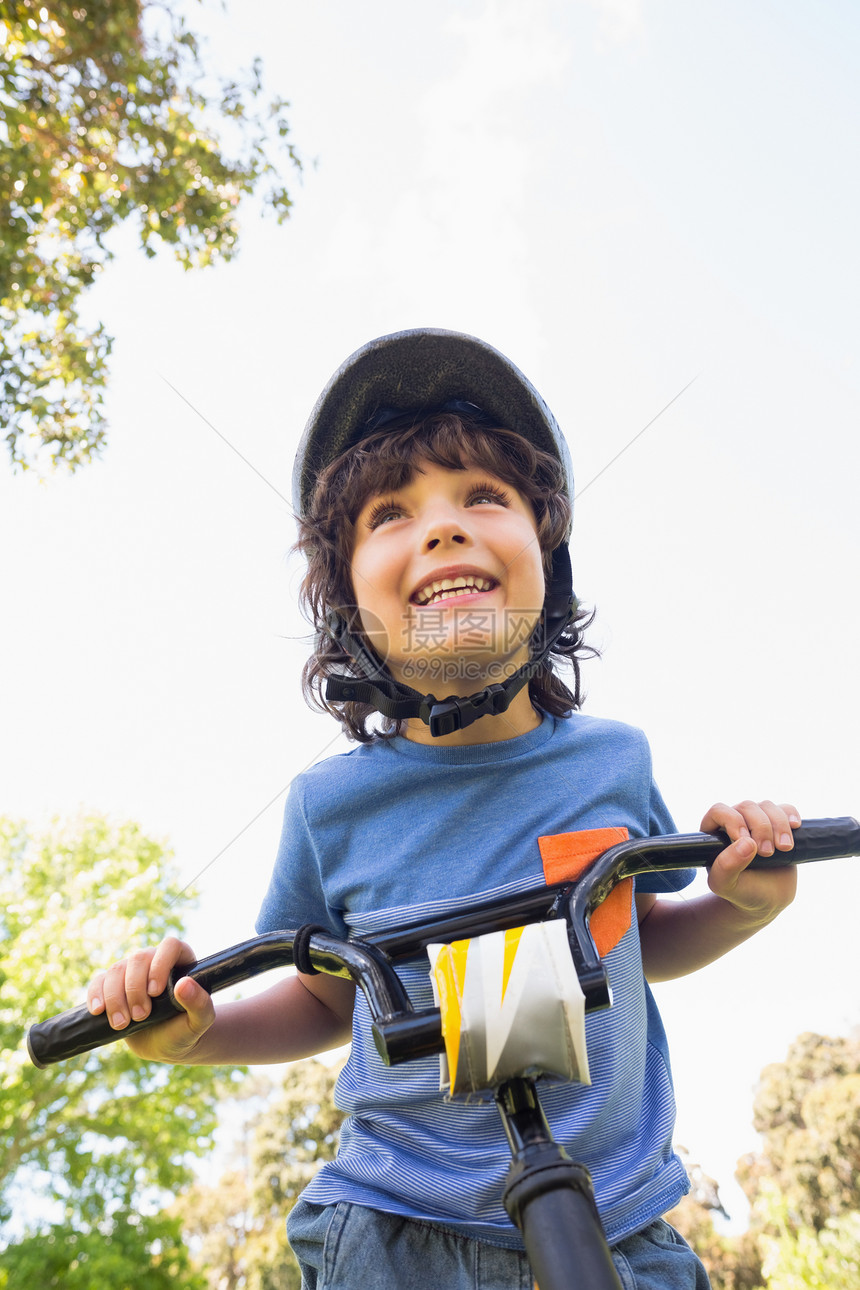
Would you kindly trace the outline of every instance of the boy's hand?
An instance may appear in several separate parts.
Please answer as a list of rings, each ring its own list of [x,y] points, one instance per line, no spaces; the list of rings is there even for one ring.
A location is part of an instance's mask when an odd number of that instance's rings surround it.
[[[88,987],[87,1006],[92,1014],[106,1013],[113,1029],[120,1031],[126,1028],[131,1020],[142,1020],[151,1012],[151,998],[164,992],[171,970],[177,964],[194,963],[195,956],[189,944],[169,936],[158,947],[136,951],[104,972],[97,973]],[[214,1020],[215,1012],[211,997],[203,988],[189,978],[182,978],[175,987],[175,997],[185,1010],[183,1014],[125,1037],[129,1048],[139,1057],[165,1062],[182,1062],[191,1052]]]
[[[794,845],[792,830],[800,826],[801,820],[797,809],[789,804],[777,805],[770,801],[757,803],[748,800],[731,807],[722,803],[712,806],[701,821],[701,831],[725,830],[730,839],[730,845],[719,854],[709,871],[708,882],[712,891],[758,923],[767,923],[792,902],[796,889],[796,867],[790,863],[790,853]],[[777,851],[786,852],[786,865],[772,869],[748,871],[748,866],[756,855],[771,856]]]

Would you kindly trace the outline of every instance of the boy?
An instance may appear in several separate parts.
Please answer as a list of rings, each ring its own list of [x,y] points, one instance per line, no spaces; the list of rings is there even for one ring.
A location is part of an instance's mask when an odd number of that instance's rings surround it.
[[[290,792],[279,853],[257,930],[316,923],[358,936],[444,910],[471,894],[484,899],[532,887],[545,878],[548,852],[591,830],[624,829],[633,837],[675,831],[652,778],[647,743],[638,730],[581,715],[579,680],[586,617],[573,598],[567,549],[572,485],[565,441],[535,389],[505,357],[473,337],[423,329],[381,338],[360,350],[337,372],[314,409],[296,462],[295,493],[308,572],[302,592],[318,637],[304,677],[307,697],[334,714],[360,746],[299,776]],[[338,1157],[318,1173],[290,1215],[289,1234],[309,1290],[343,1287],[528,1287],[532,1282],[518,1235],[499,1200],[510,1155],[491,1101],[442,1101],[435,1058],[387,1070],[374,1052],[364,1000],[344,979],[296,974],[251,999],[218,1007],[187,977],[175,990],[187,1014],[128,1039],[137,1054],[166,1062],[276,1062],[307,1056],[353,1039],[336,1097],[347,1112]],[[746,803],[711,807],[700,827],[725,829],[731,841],[709,871],[711,894],[686,902],[658,901],[658,893],[685,887],[689,873],[637,879],[629,924],[605,950],[616,1005],[587,1019],[592,1085],[549,1084],[541,1099],[555,1137],[592,1172],[599,1207],[622,1284],[639,1290],[704,1289],[708,1278],[694,1253],[660,1217],[688,1188],[683,1168],[670,1147],[674,1108],[664,1032],[644,981],[683,975],[715,959],[769,922],[794,896],[794,868],[745,872],[754,854],[791,850],[794,807]],[[90,1009],[107,1012],[117,1029],[148,1013],[150,996],[163,991],[171,966],[194,959],[189,946],[172,939],[98,975],[89,989]],[[426,958],[400,970],[415,1007],[431,1006]],[[559,672],[563,661],[570,665],[571,689]]]

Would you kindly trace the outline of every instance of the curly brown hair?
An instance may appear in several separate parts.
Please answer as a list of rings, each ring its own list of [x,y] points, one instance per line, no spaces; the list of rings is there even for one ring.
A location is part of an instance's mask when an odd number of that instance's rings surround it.
[[[338,718],[350,738],[365,742],[402,733],[404,723],[382,718],[377,728],[367,724],[376,711],[368,703],[328,701],[323,683],[335,672],[359,676],[353,661],[333,636],[326,620],[333,611],[345,613],[355,634],[361,635],[351,574],[356,519],[369,498],[407,486],[422,461],[452,470],[482,468],[515,489],[532,504],[546,577],[550,576],[553,550],[568,539],[572,511],[562,467],[556,458],[540,450],[514,431],[489,425],[479,416],[443,411],[422,416],[404,415],[375,430],[344,452],[320,474],[305,514],[300,518],[297,548],[308,561],[300,601],[315,631],[314,650],[303,671],[303,691],[309,704]],[[580,660],[598,652],[583,642],[584,633],[594,615],[577,604],[573,618],[527,685],[533,706],[560,718],[581,706]],[[565,662],[571,670],[570,687],[554,669]]]

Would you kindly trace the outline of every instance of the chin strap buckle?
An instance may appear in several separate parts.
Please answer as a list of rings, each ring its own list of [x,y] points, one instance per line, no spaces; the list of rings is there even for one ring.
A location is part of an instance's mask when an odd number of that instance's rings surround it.
[[[505,711],[509,707],[510,697],[502,684],[494,683],[474,695],[465,698],[453,695],[441,700],[433,699],[427,720],[432,736],[439,737],[467,727],[480,717],[489,714],[495,715]]]

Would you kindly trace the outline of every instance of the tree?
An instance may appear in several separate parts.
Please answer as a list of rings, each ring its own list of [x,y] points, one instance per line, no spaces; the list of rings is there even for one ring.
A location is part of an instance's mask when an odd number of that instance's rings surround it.
[[[785,1061],[764,1068],[754,1100],[754,1126],[762,1136],[762,1150],[739,1161],[738,1176],[751,1201],[751,1232],[756,1238],[768,1290],[804,1290],[815,1286],[825,1290],[853,1290],[860,1282],[860,1036],[830,1037],[805,1032],[792,1043]]]
[[[860,1283],[860,1212],[846,1212],[826,1220],[822,1227],[797,1226],[787,1203],[772,1183],[764,1183],[758,1196],[758,1219],[766,1226],[758,1238],[768,1290],[855,1290]]]
[[[102,325],[90,326],[80,316],[81,298],[110,259],[109,234],[126,220],[136,225],[143,250],[149,256],[166,243],[186,268],[232,258],[238,247],[237,207],[243,195],[259,191],[265,206],[283,221],[292,204],[280,173],[286,164],[298,166],[282,99],[264,103],[260,61],[242,79],[219,81],[205,69],[198,40],[168,0],[0,0],[0,228],[0,414],[13,464],[22,467],[62,462],[71,470],[100,453],[106,436],[103,401],[111,342]]]
[[[241,1156],[236,1166],[228,1170],[214,1187],[201,1184],[181,1194],[173,1210],[179,1215],[190,1247],[196,1252],[198,1265],[206,1270],[211,1290],[300,1290],[301,1278],[286,1239],[286,1216],[322,1162],[334,1158],[343,1113],[336,1109],[332,1099],[338,1070],[312,1060],[289,1065],[281,1085],[269,1090],[264,1103],[250,1119],[241,1141]],[[259,1085],[249,1091],[258,1100],[262,1092]]]
[[[678,1152],[684,1162],[692,1189],[671,1212],[666,1215],[667,1219],[684,1237],[696,1252],[706,1267],[713,1290],[760,1290],[763,1284],[761,1260],[754,1235],[748,1232],[735,1237],[717,1232],[713,1217],[715,1213],[728,1217],[720,1199],[718,1185],[699,1165],[691,1161],[684,1148],[678,1147]]]
[[[738,1236],[724,1236],[716,1230],[710,1214],[720,1208],[716,1187],[694,1165],[690,1170],[693,1192],[668,1216],[697,1251],[707,1267],[715,1290],[808,1290],[853,1290],[860,1282],[860,1036],[830,1037],[805,1033],[792,1042],[785,1061],[769,1065],[762,1071],[754,1102],[754,1126],[762,1136],[762,1150],[739,1161],[738,1176],[751,1202],[750,1230]]]
[[[6,1248],[0,1256],[0,1290],[28,1287],[40,1290],[138,1290],[207,1290],[206,1278],[192,1268],[188,1253],[182,1241],[178,1223],[161,1215],[141,1215],[135,1212],[117,1214],[101,1227],[79,1232],[64,1224],[55,1224]]]
[[[14,821],[0,821],[0,1089],[0,1221],[7,1248],[0,1253],[0,1269],[10,1273],[10,1284],[74,1286],[192,1286],[200,1283],[184,1266],[176,1222],[158,1213],[164,1197],[191,1179],[190,1158],[210,1151],[219,1096],[234,1085],[238,1072],[199,1067],[169,1067],[138,1061],[121,1042],[41,1071],[30,1065],[23,1042],[29,1024],[80,1002],[93,969],[117,959],[130,947],[151,942],[180,929],[179,890],[169,854],[132,824],[113,825],[101,818],[88,818],[35,835]],[[106,1266],[135,1268],[132,1280],[107,1279]],[[86,1281],[83,1265],[104,1270]]]
[[[763,1070],[754,1103],[754,1126],[763,1138],[762,1150],[741,1160],[738,1174],[755,1210],[763,1182],[775,1187],[786,1204],[794,1225],[822,1231],[829,1220],[860,1209],[860,1036],[828,1037],[806,1032],[792,1043],[785,1061],[768,1066]]]

